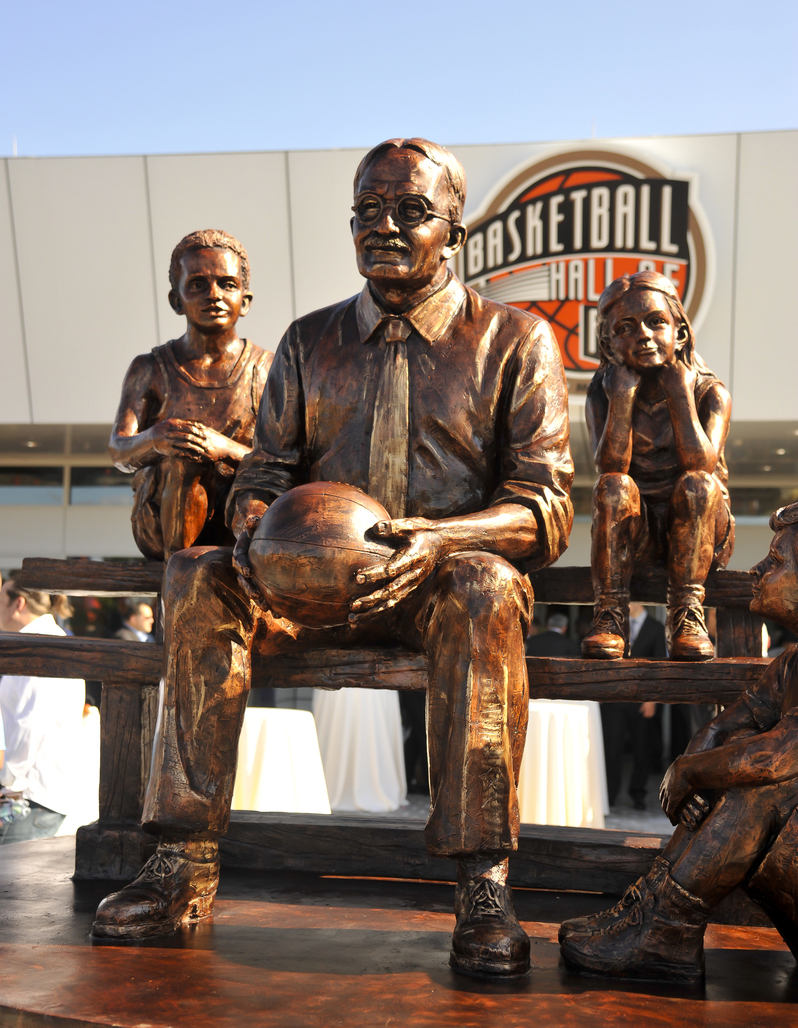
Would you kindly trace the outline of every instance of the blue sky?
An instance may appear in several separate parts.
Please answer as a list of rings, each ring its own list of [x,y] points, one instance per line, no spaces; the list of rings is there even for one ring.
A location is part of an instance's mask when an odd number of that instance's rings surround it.
[[[798,126],[798,3],[701,0],[648,4],[603,0],[562,2],[501,0],[371,4],[349,0],[220,3],[201,0],[0,0],[0,154],[26,156],[328,148],[367,145],[391,135],[421,135],[450,144],[780,129]]]

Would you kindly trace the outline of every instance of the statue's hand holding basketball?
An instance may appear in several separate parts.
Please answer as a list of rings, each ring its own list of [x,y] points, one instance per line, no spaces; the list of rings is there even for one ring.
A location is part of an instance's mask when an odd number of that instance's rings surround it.
[[[249,547],[254,533],[261,519],[262,513],[246,516],[242,530],[238,536],[234,549],[232,561],[238,576],[238,583],[247,596],[263,610],[268,610],[269,606],[258,586],[248,555]]]
[[[351,606],[350,622],[357,623],[393,607],[404,599],[425,580],[446,555],[443,535],[436,528],[434,522],[424,518],[407,518],[378,523],[373,530],[376,536],[396,540],[400,547],[392,558],[385,563],[366,568],[356,576],[359,583],[387,583],[369,595],[354,600]]]

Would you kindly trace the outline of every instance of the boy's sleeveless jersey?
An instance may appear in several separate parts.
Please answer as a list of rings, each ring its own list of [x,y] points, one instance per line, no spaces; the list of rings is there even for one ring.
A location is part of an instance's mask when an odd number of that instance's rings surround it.
[[[199,421],[241,444],[248,446],[252,444],[259,402],[266,381],[272,355],[245,339],[242,352],[230,374],[224,381],[217,383],[201,383],[194,379],[176,359],[173,340],[154,348],[152,352],[162,376],[164,397],[159,410],[151,419],[152,423],[172,418]]]
[[[629,474],[635,482],[642,495],[652,500],[666,500],[670,498],[677,480],[684,470],[679,463],[674,434],[667,402],[664,398],[654,404],[647,404],[639,398],[635,401],[632,430],[633,434],[632,453]],[[695,389],[695,401],[697,410],[708,390],[720,380],[710,371],[697,369],[697,379]],[[728,471],[723,450],[721,450],[714,475],[728,501]],[[604,369],[599,369],[591,383],[591,392],[602,388]]]

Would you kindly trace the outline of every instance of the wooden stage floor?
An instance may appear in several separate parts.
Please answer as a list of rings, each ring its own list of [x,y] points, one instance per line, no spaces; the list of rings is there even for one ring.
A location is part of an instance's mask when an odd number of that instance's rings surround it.
[[[516,889],[517,912],[532,939],[533,974],[518,983],[487,984],[458,977],[447,966],[453,890],[447,883],[328,878],[290,873],[224,871],[214,919],[168,940],[133,946],[92,945],[89,934],[94,907],[110,888],[105,882],[73,882],[74,838],[4,846],[0,851],[0,1023],[3,1027],[117,1025],[127,1028],[211,1028],[411,1026],[502,1028],[569,1028],[579,1026],[798,1026],[798,969],[774,929],[710,927],[707,938],[707,982],[704,988],[669,987],[645,983],[621,984],[570,976],[560,964],[556,936],[559,920],[607,906],[607,897]]]

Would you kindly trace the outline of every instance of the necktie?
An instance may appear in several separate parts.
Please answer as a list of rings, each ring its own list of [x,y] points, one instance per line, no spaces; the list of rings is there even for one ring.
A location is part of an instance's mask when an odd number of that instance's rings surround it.
[[[369,462],[369,495],[381,502],[392,518],[403,518],[406,512],[408,478],[409,424],[409,384],[406,341],[411,331],[409,324],[401,318],[395,317],[387,320],[382,327],[383,344],[381,348],[382,364],[376,393]]]

